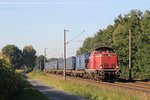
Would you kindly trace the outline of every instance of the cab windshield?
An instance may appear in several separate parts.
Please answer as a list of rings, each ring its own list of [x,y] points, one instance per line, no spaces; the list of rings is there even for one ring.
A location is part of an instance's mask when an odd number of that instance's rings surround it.
[[[97,48],[99,49],[95,49],[100,53],[104,52],[107,53],[113,53],[114,52],[113,49],[109,48]]]

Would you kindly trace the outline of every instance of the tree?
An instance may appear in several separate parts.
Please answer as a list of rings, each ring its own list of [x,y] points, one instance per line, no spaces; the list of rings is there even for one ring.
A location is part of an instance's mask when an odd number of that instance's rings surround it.
[[[91,52],[93,48],[94,44],[93,46],[93,37],[90,37],[86,38],[84,42],[82,47],[80,48],[79,49],[76,53],[77,55],[87,52]]]
[[[36,55],[36,51],[30,44],[29,46],[25,46],[23,49],[23,60],[24,66],[28,67],[26,68],[31,68],[35,67]]]
[[[22,64],[22,52],[19,48],[14,45],[8,45],[2,48],[2,52],[1,55],[2,53],[2,58],[9,62],[10,63],[15,67],[13,68],[20,68]]]
[[[131,10],[128,14],[120,15],[116,18],[115,17],[114,23],[113,25],[109,25],[106,29],[100,30],[92,37],[90,37],[86,39],[85,40],[82,47],[81,46],[77,52],[77,54],[80,54],[86,51],[90,51],[96,47],[101,46],[106,46],[113,47],[116,51],[118,55],[119,61],[123,74],[123,76],[126,76],[128,71],[128,67],[129,47],[128,48],[129,40],[129,29],[131,29],[132,39],[131,38],[132,42],[131,44],[132,46],[132,59],[131,63],[132,65],[132,69],[133,77],[138,78],[150,78],[150,73],[149,75],[150,67],[149,53],[150,51],[150,11],[145,11],[145,13],[143,13],[139,10]]]
[[[42,55],[38,56],[36,58],[36,68],[42,70],[43,72],[44,66],[44,56]]]

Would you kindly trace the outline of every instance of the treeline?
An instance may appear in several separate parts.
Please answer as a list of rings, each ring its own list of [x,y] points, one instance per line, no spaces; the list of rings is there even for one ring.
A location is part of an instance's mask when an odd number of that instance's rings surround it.
[[[11,64],[14,68],[15,69],[23,68],[28,69],[33,69],[33,67],[35,67],[36,54],[36,50],[30,45],[31,46],[26,46],[22,49],[24,50],[20,50],[17,46],[13,45],[6,45],[6,46],[2,48],[1,53],[1,59],[4,59]]]
[[[23,68],[21,69],[33,69],[33,68],[35,65],[36,56],[36,52],[32,46],[25,46],[22,51],[17,47],[14,45],[8,45],[4,47],[3,47],[0,54],[1,54],[0,57],[0,100],[13,100],[13,98],[16,94],[16,93],[22,89],[21,82],[20,76],[19,78],[17,74],[16,76],[15,69]]]
[[[132,43],[131,41],[132,47],[132,76],[135,78],[141,78],[145,79],[146,78],[150,79],[150,11],[141,12],[140,10],[131,10],[128,14],[120,15],[116,18],[114,19],[114,23],[113,25],[109,25],[106,29],[99,30],[93,37],[90,37],[86,38],[84,42],[82,47],[77,51],[77,54],[80,54],[84,52],[91,52],[92,50],[93,49],[100,46],[107,46],[111,47],[115,49],[119,57],[119,64],[122,71],[122,77],[128,77],[128,67],[129,47],[129,30],[131,30],[132,38],[131,37]]]

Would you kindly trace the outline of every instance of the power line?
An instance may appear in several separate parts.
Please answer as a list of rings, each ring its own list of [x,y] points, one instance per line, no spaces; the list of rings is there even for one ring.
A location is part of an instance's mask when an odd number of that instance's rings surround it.
[[[78,40],[76,41],[70,41],[73,42],[85,42],[82,40]]]
[[[79,36],[85,32],[85,30],[82,31],[82,32],[76,35],[76,36],[66,43],[67,45],[70,41],[71,42]]]

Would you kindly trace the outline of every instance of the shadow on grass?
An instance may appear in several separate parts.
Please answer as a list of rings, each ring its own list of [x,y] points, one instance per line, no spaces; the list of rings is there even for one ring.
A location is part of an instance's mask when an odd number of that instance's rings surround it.
[[[14,100],[49,100],[44,96],[37,90],[35,88],[29,87],[30,88],[26,88],[23,90],[19,92],[21,93],[18,93],[18,94],[15,98]]]
[[[17,87],[18,87],[16,91],[16,94],[12,100],[47,100],[49,99],[45,96],[31,85],[28,81],[23,78],[21,74],[17,74],[18,78],[17,83],[18,81],[17,85],[18,83]]]
[[[131,80],[122,78],[119,78],[118,81],[121,82],[125,83],[132,82],[143,82],[147,83],[150,82],[150,79],[137,80],[133,80],[135,79]]]
[[[31,83],[34,84],[35,89],[36,88],[46,95],[48,96],[46,97],[48,97],[52,100],[86,100],[88,99],[84,98],[77,96],[71,94],[63,91],[57,90],[56,88],[52,87],[46,86],[42,84],[37,81],[33,80],[30,80]]]

